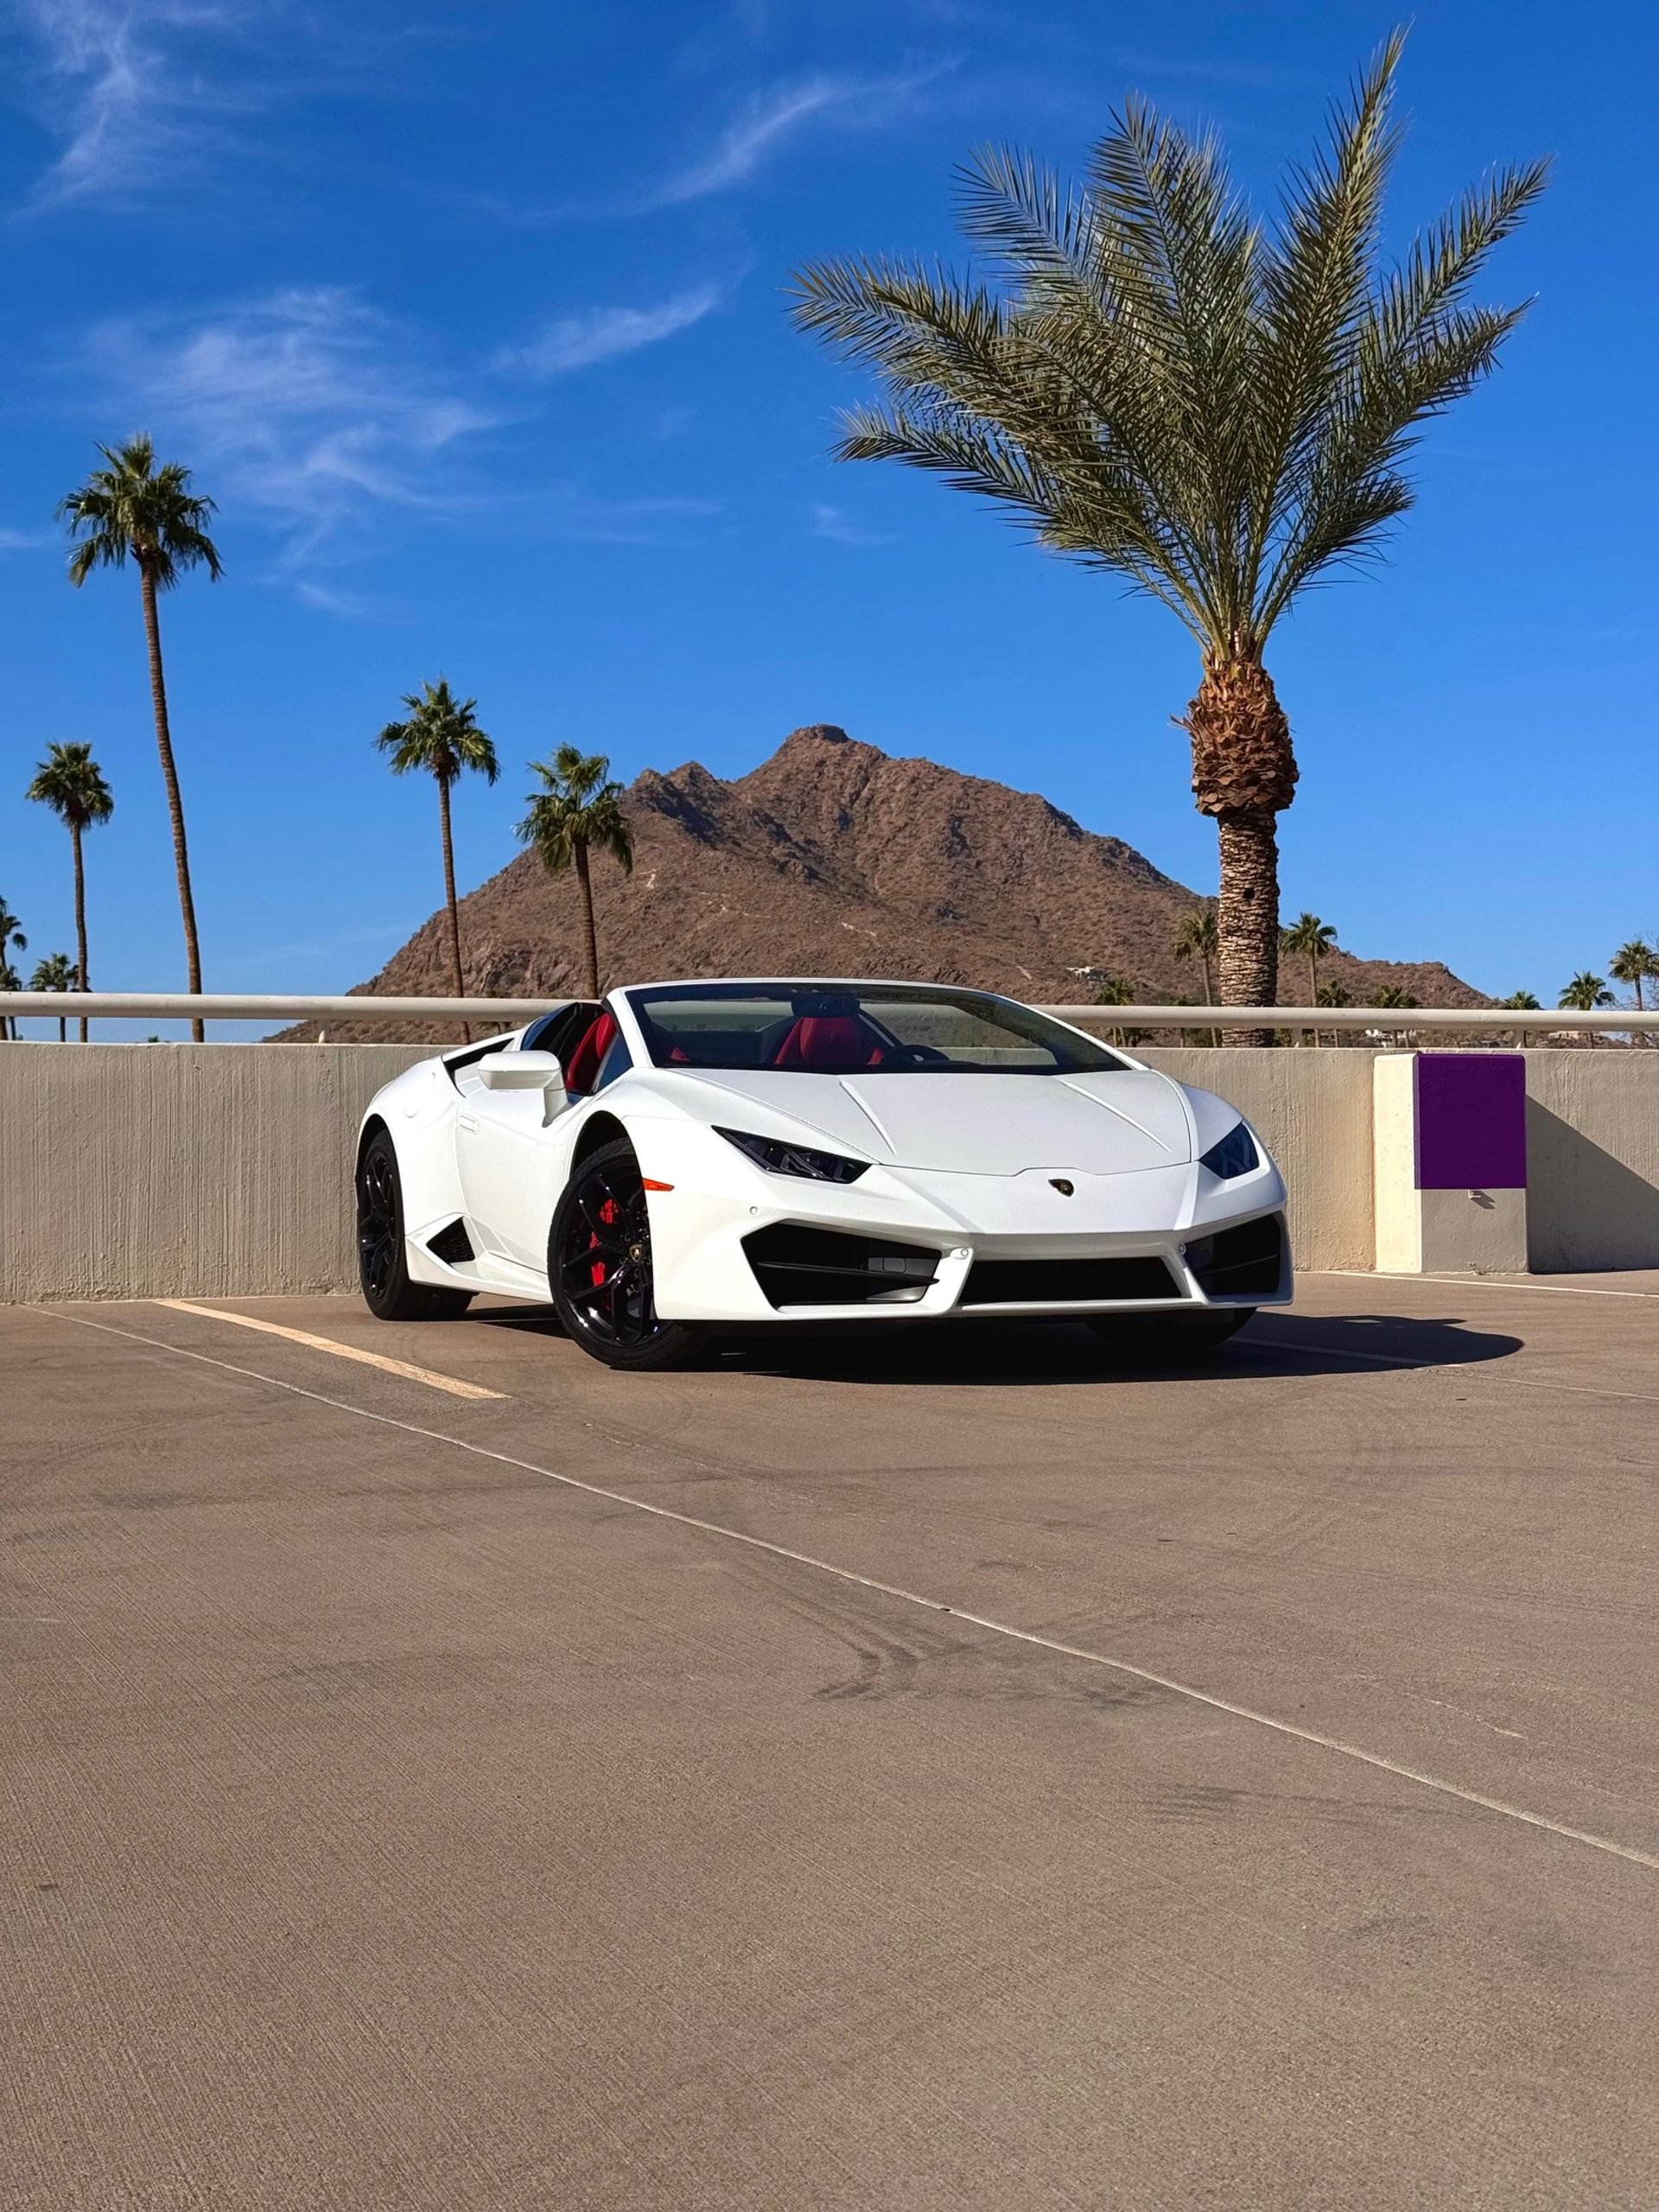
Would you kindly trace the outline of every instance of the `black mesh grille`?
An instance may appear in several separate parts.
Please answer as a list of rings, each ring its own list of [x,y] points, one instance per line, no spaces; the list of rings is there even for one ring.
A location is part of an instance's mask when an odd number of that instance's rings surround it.
[[[1174,1299],[1182,1294],[1165,1262],[1155,1256],[1053,1260],[979,1261],[971,1268],[961,1301],[963,1306]]]
[[[428,1241],[428,1248],[434,1256],[448,1266],[471,1262],[476,1256],[462,1219],[458,1218]]]
[[[912,1302],[933,1281],[940,1255],[938,1250],[802,1225],[778,1223],[744,1239],[744,1249],[761,1288],[773,1308],[794,1305],[859,1305],[878,1300],[892,1303]]]
[[[1284,1226],[1280,1216],[1268,1216],[1217,1232],[1214,1236],[1189,1243],[1186,1262],[1209,1296],[1271,1295],[1278,1290],[1282,1274],[1285,1247]]]

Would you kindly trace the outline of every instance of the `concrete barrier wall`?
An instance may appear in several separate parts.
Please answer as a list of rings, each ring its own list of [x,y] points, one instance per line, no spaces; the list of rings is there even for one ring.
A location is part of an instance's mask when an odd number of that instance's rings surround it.
[[[384,1081],[428,1051],[416,1046],[92,1046],[0,1045],[0,1300],[275,1294],[345,1289],[354,1284],[349,1181],[353,1137],[365,1104]],[[1560,1051],[1528,1053],[1532,1266],[1539,1271],[1659,1265],[1659,1052]],[[1370,1268],[1374,1259],[1372,1051],[1255,1051],[1145,1046],[1139,1058],[1233,1101],[1258,1127],[1287,1173],[1295,1257],[1306,1268]]]
[[[421,1046],[140,1046],[10,1043],[0,1046],[0,1300],[270,1294],[340,1289],[354,1283],[350,1182],[353,1137],[365,1104],[383,1083],[430,1050]]]

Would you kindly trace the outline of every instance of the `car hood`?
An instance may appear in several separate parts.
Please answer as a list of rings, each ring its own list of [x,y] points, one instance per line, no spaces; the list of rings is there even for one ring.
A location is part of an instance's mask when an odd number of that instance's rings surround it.
[[[834,1148],[893,1166],[943,1172],[1013,1176],[1042,1166],[1104,1175],[1180,1165],[1192,1159],[1190,1123],[1178,1085],[1154,1071],[1126,1070],[1068,1076],[918,1071],[842,1077],[786,1071],[719,1071],[678,1077],[712,1095],[704,1108],[711,1122],[742,1128],[745,1104],[814,1131]]]

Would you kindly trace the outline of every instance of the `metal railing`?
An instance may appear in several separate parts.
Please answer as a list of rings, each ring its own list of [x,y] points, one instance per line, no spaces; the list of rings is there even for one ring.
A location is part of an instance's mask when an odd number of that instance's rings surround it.
[[[1486,1008],[1274,1007],[1090,1004],[1046,1006],[1038,1010],[1079,1026],[1147,1031],[1193,1031],[1261,1029],[1393,1034],[1452,1032],[1468,1035],[1659,1033],[1659,1011]],[[523,998],[333,995],[265,995],[22,991],[0,995],[0,1016],[130,1020],[342,1021],[463,1021],[515,1027],[560,1002],[554,995]]]

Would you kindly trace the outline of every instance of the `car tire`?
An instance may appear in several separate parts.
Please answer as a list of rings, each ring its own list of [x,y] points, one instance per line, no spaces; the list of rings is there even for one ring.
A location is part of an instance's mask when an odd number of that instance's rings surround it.
[[[1213,1310],[1192,1316],[1132,1314],[1091,1317],[1089,1325],[1105,1344],[1126,1360],[1151,1361],[1166,1364],[1202,1357],[1236,1335],[1255,1317],[1255,1308],[1236,1307]]]
[[[551,1300],[568,1335],[585,1353],[614,1369],[644,1372],[683,1367],[696,1361],[705,1349],[707,1332],[687,1325],[659,1319],[655,1311],[647,1203],[640,1170],[632,1146],[622,1139],[594,1150],[578,1165],[556,1210],[549,1240],[548,1272]]]
[[[388,1321],[411,1321],[454,1318],[467,1311],[472,1293],[413,1281],[408,1272],[401,1185],[395,1148],[386,1130],[377,1129],[364,1148],[355,1178],[357,1243],[360,1288],[366,1306],[376,1318]]]

